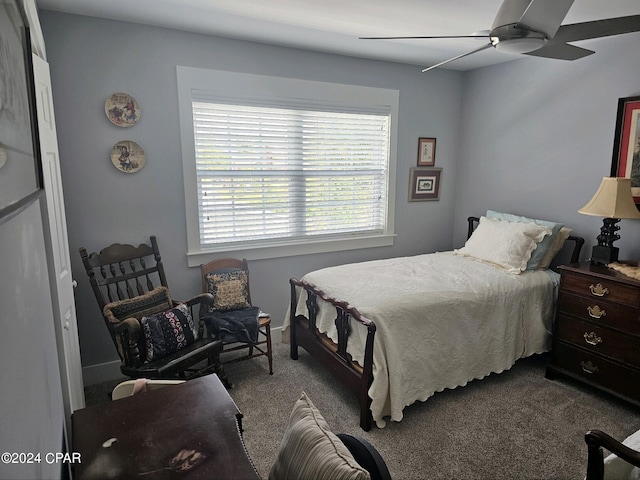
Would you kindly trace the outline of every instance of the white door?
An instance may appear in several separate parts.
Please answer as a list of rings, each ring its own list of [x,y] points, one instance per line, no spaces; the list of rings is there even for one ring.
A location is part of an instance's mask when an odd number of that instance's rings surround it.
[[[72,412],[85,406],[80,354],[74,297],[74,282],[72,278],[62,186],[56,129],[51,88],[49,64],[34,54],[33,60],[40,143],[45,194],[45,241],[51,276],[51,290],[54,306],[55,327],[58,346],[58,352],[67,422]]]

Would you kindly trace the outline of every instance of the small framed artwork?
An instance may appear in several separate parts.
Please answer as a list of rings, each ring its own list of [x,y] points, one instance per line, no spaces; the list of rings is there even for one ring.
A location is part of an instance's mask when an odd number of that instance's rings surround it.
[[[636,205],[640,207],[640,96],[620,98],[618,102],[618,107],[614,141],[614,145],[611,172],[611,177],[624,177],[631,178],[632,192]]]
[[[419,138],[419,139],[417,166],[435,166],[436,142],[436,138]]]
[[[439,192],[442,169],[438,168],[424,168],[412,167],[410,173],[409,196],[409,201],[428,201],[439,200]]]

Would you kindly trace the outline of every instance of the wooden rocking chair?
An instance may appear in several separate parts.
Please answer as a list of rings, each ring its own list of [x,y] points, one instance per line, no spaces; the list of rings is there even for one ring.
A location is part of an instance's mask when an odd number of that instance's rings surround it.
[[[210,294],[200,294],[185,302],[177,302],[171,298],[156,238],[151,235],[150,243],[137,246],[116,243],[90,255],[84,247],[80,248],[80,255],[104,320],[121,360],[121,373],[132,378],[169,379],[173,378],[186,379],[215,372],[229,388],[219,356],[222,350],[222,341],[204,337],[204,325],[199,311],[204,312],[214,299]],[[199,307],[197,316],[193,315],[195,306]]]

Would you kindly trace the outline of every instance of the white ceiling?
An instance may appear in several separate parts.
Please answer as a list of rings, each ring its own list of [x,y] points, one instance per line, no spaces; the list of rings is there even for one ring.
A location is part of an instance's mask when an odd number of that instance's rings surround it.
[[[38,8],[138,23],[206,34],[359,57],[428,66],[481,46],[485,40],[470,39],[390,40],[360,40],[360,36],[467,35],[480,30],[488,30],[503,0],[36,0]],[[622,16],[640,14],[640,0],[575,0],[563,23],[572,23]],[[466,70],[511,60],[519,57],[488,49],[448,64],[445,68]],[[575,43],[597,51],[597,42],[607,42],[606,38]]]

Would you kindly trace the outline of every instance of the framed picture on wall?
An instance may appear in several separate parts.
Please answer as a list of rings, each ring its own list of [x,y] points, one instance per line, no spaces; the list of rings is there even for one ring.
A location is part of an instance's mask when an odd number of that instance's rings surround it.
[[[30,36],[25,16],[20,3],[16,0],[1,0],[0,5],[0,80],[0,222],[33,201],[42,190],[42,174],[39,147]]]
[[[434,166],[435,164],[436,142],[436,138],[419,138],[419,139],[417,166]]]
[[[439,196],[440,182],[442,169],[438,168],[426,168],[412,167],[410,172],[409,195],[409,202],[420,201],[428,201],[439,200]]]
[[[611,172],[611,177],[624,177],[631,178],[632,192],[636,205],[640,207],[640,96],[620,98],[618,102],[618,107],[614,141],[614,145]]]

